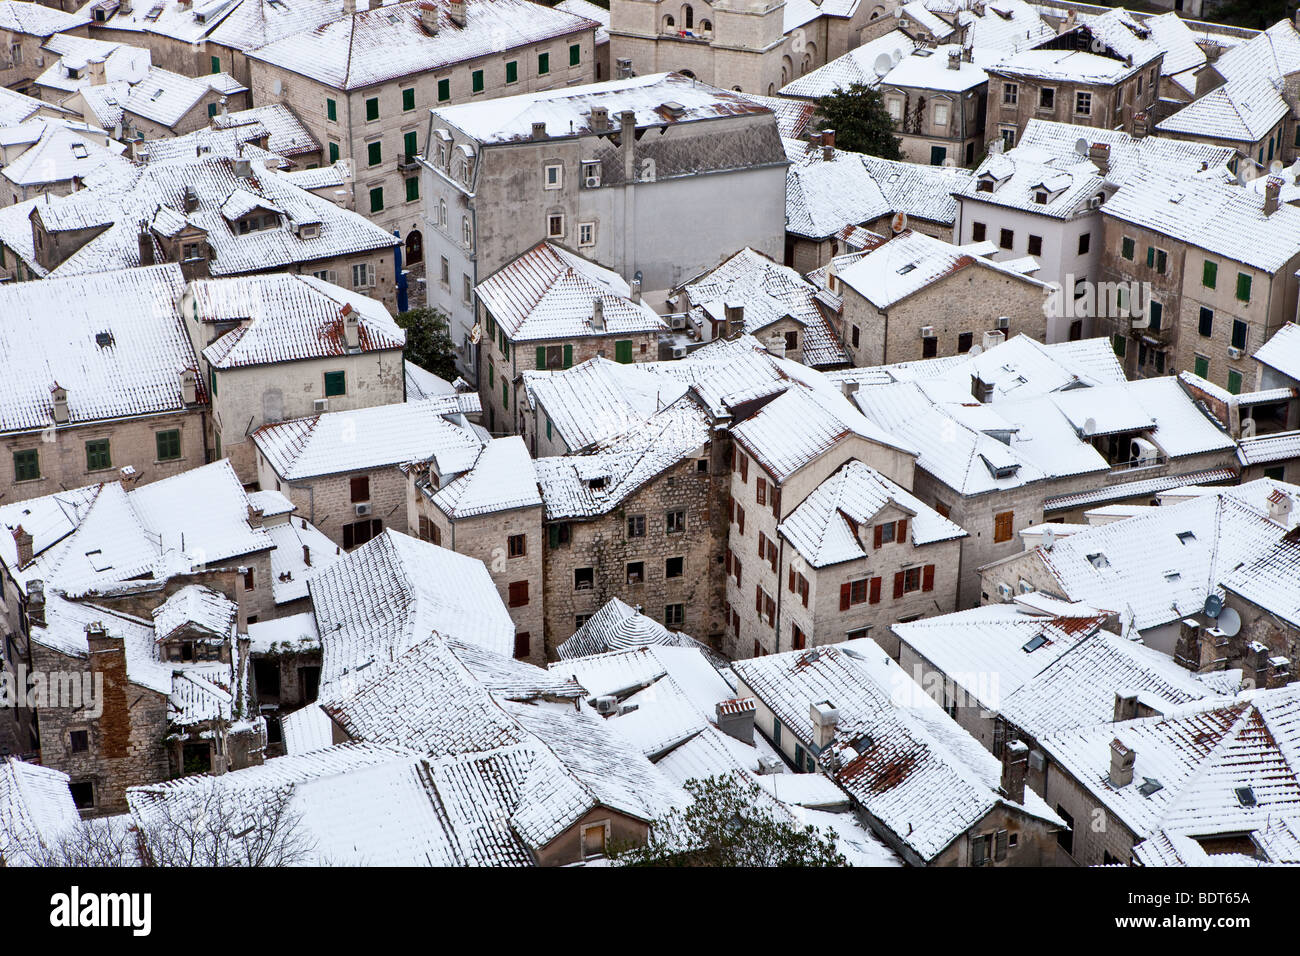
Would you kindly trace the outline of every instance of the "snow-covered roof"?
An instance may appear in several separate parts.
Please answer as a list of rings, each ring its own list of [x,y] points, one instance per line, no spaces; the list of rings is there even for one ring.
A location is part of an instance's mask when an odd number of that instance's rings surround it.
[[[247,631],[250,642],[250,649],[252,654],[272,655],[281,651],[297,652],[320,649],[320,640],[313,611],[305,611],[297,614],[250,623]],[[296,751],[290,746],[290,752]]]
[[[39,3],[16,0],[0,0],[0,30],[10,33],[44,37],[85,26],[91,22],[91,17],[84,13],[70,13]]]
[[[592,336],[611,336],[668,331],[668,326],[648,304],[633,300],[631,287],[618,274],[548,241],[543,241],[506,264],[475,287],[477,297],[511,342],[567,340]],[[604,326],[599,328],[594,311],[599,300]]]
[[[278,155],[289,157],[320,152],[321,145],[309,129],[287,104],[269,103],[245,110],[227,113],[219,113],[211,118],[211,125],[218,130],[233,130],[253,126],[260,127],[268,137],[267,149]]]
[[[735,662],[733,668],[741,682],[765,704],[788,731],[816,751],[809,707],[828,701],[839,714],[833,743],[820,751],[819,761],[874,822],[923,861],[931,860],[998,806],[1013,806],[1053,826],[1064,826],[1041,798],[1026,788],[1023,805],[1012,802],[1000,793],[1001,764],[918,686],[913,693],[899,693],[910,679],[872,640],[857,640],[811,650],[784,653]]]
[[[321,476],[373,469],[419,461],[433,461],[442,477],[467,472],[479,455],[482,441],[463,419],[458,395],[417,402],[408,402],[337,412],[327,412],[316,416],[265,425],[251,435],[259,451],[283,481],[295,482]]]
[[[1135,38],[1127,54],[1119,54],[1103,39],[1104,51],[1091,53],[1091,39],[1085,39],[1081,48],[1075,49],[1062,46],[1041,46],[1012,54],[986,66],[989,72],[1001,75],[1022,76],[1037,80],[1070,82],[1085,85],[1091,84],[1108,85],[1116,84],[1141,71],[1163,55],[1163,51],[1157,44]],[[1081,24],[1073,29],[1080,34],[1089,28]],[[1064,44],[1063,40],[1050,42]]]
[[[202,585],[192,584],[180,588],[152,611],[156,640],[166,640],[183,628],[194,628],[218,639],[230,639],[237,618],[238,606],[222,594]]]
[[[383,304],[363,294],[308,275],[283,273],[230,279],[197,279],[187,286],[181,309],[189,319],[207,323],[241,322],[206,347],[203,353],[209,365],[220,370],[349,354],[345,331],[348,316],[356,316],[359,353],[403,349],[406,337]]]
[[[562,0],[555,4],[555,8],[569,14],[594,21],[600,24],[595,33],[595,41],[597,45],[608,43],[610,39],[609,30],[611,11],[606,7],[599,6],[586,0]]]
[[[884,57],[889,57],[890,69],[915,49],[917,42],[900,30],[893,30],[861,45],[822,66],[795,79],[781,89],[782,96],[813,99],[828,95],[839,89],[858,84],[874,87],[879,83],[880,75],[876,71],[877,63]]]
[[[151,53],[148,49],[100,39],[60,33],[48,38],[42,48],[55,54],[50,64],[34,81],[36,86],[67,94],[96,85],[113,84],[130,84],[140,81],[148,72],[152,63]],[[102,64],[102,77],[94,75],[89,67],[91,63]]]
[[[814,489],[777,528],[809,565],[816,568],[867,557],[872,550],[859,539],[858,528],[871,526],[874,517],[887,507],[903,511],[909,516],[908,529],[910,543],[916,547],[966,536],[966,532],[868,465],[855,460],[848,462]]]
[[[105,147],[103,133],[57,120],[35,119],[23,125],[37,131],[37,140],[19,156],[3,168],[3,177],[17,186],[28,188],[89,179],[129,181],[134,179],[133,163],[121,155],[122,147],[116,143]]]
[[[340,90],[361,89],[404,77],[449,69],[454,65],[567,36],[576,36],[596,29],[598,24],[587,18],[522,0],[475,0],[465,6],[465,25],[455,24],[442,6],[437,7],[438,30],[431,34],[422,26],[420,2],[393,3],[374,10],[364,9],[271,42],[247,53],[248,57],[302,75]]]
[[[7,318],[0,326],[0,351],[5,355],[8,371],[0,385],[0,426],[5,430],[37,430],[53,423],[52,390],[56,384],[66,390],[70,425],[147,414],[184,411],[180,372],[198,365],[176,307],[184,282],[179,265],[170,264],[73,278],[6,284],[0,291],[0,306]],[[50,326],[50,314],[60,317],[56,326]],[[199,383],[199,400],[204,401],[203,385]]]
[[[542,500],[532,459],[522,438],[517,435],[493,440],[484,445],[473,465],[467,472],[435,492],[432,497],[432,502],[453,520],[521,508],[541,506]]]
[[[12,757],[0,762],[0,858],[6,866],[41,865],[43,851],[54,847],[80,823],[80,817],[69,789],[69,777],[58,770],[20,761]]]
[[[1289,322],[1284,325],[1253,354],[1255,360],[1279,372],[1289,379],[1300,382],[1300,324]]]
[[[766,96],[745,92],[744,96],[755,103],[772,111],[776,118],[780,135],[784,138],[801,139],[815,119],[816,107],[812,103],[779,96]]]
[[[654,645],[660,646],[705,649],[704,645],[687,635],[669,630],[661,624],[615,597],[611,599],[585,622],[572,636],[557,645],[556,652],[561,661]],[[563,665],[551,664],[552,669]]]
[[[203,80],[198,80],[151,65],[147,74],[132,86],[122,105],[124,111],[166,127],[174,127],[206,96],[212,92],[212,86]]]

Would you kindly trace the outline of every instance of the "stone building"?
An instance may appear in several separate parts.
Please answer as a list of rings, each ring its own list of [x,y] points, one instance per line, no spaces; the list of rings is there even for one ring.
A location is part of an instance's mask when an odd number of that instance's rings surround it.
[[[134,177],[134,167],[130,160],[120,154],[120,149],[104,131],[76,124],[74,116],[66,115],[54,119],[34,118],[6,132],[6,141],[0,149],[4,164],[0,171],[0,207],[7,206],[49,196],[64,196],[81,188],[85,180],[103,181],[128,180]]]
[[[1278,201],[1283,180],[1271,176],[1262,194],[1237,184],[1209,180],[1178,178],[1153,172],[1127,183],[1102,208],[1104,231],[1101,267],[1104,279],[1142,289],[1144,303],[1130,296],[1124,314],[1105,323],[1131,376],[1163,375],[1186,369],[1236,394],[1249,389],[1254,373],[1248,357],[1284,325],[1296,318],[1300,261],[1300,209]]]
[[[485,445],[470,471],[440,487],[437,478],[418,466],[406,467],[408,483],[408,527],[424,540],[484,562],[515,626],[514,658],[544,665],[548,651],[544,640],[543,503],[534,464],[521,437],[498,438]]]
[[[121,102],[122,112],[121,123],[123,139],[150,140],[182,135],[205,128],[225,104],[238,111],[250,105],[247,100],[248,90],[225,73],[212,74],[196,79],[152,66],[144,77],[130,86],[129,91]]]
[[[648,299],[714,266],[731,251],[749,246],[768,255],[780,255],[784,226],[785,157],[775,116],[762,105],[677,74],[654,75],[435,109],[430,112],[422,174],[429,304],[449,314],[461,375],[473,378],[479,366],[472,291],[485,277],[542,240],[554,240],[633,282],[638,277]],[[683,229],[683,209],[692,209],[691,228]]]
[[[87,36],[91,17],[83,13],[64,12],[39,3],[6,0],[0,7],[0,41],[6,51],[0,71],[0,86],[21,93],[31,93],[34,78],[42,71],[44,45],[53,35],[62,33]]]
[[[525,420],[514,415],[521,376],[525,370],[565,369],[594,357],[611,358],[622,364],[657,360],[659,335],[669,332],[668,324],[641,299],[639,286],[630,286],[619,275],[555,243],[542,242],[504,265],[475,287],[476,326],[484,332],[478,350],[481,367],[476,376],[489,430],[495,434],[518,433],[526,439]]]
[[[344,13],[314,30],[296,32],[247,53],[255,103],[281,102],[292,107],[325,146],[328,162],[349,158],[356,171],[354,207],[386,231],[401,230],[410,259],[415,260],[412,235],[427,230],[421,214],[421,176],[417,158],[425,154],[424,127],[430,105],[466,103],[593,82],[595,21],[526,0],[468,0],[443,4],[411,2],[384,5],[374,2],[360,10],[354,0],[344,5]]]
[[[0,477],[13,499],[33,498],[98,481],[153,482],[205,464],[204,433],[209,400],[205,383],[198,378],[196,357],[176,305],[185,281],[177,264],[7,285],[0,292],[0,306],[8,318],[0,329],[0,344],[8,369],[0,409]],[[52,316],[60,323],[61,335],[48,335]]]
[[[324,412],[317,415],[264,425],[250,436],[257,450],[257,479],[262,489],[280,492],[291,501],[302,516],[346,551],[365,543],[389,528],[404,533],[408,528],[407,479],[398,466],[413,462],[424,463],[423,473],[439,488],[471,469],[485,441],[467,419],[480,411],[476,395],[452,395],[422,401]]]

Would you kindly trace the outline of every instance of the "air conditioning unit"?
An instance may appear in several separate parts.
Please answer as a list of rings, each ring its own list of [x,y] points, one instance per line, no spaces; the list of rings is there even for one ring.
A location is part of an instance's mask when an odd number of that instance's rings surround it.
[[[997,318],[996,328],[999,330],[1005,331],[1009,329],[1010,317],[1006,316],[1001,316]]]
[[[672,358],[677,359],[684,358],[687,353],[687,348],[683,345],[677,345],[672,347]]]
[[[617,712],[619,706],[617,697],[613,695],[604,695],[596,698],[595,703],[595,709],[598,714],[605,716],[611,715]]]
[[[1230,360],[1240,360],[1244,355],[1244,350],[1236,347],[1229,347],[1227,353]]]
[[[1102,198],[1099,196],[1090,197],[1089,204],[1089,209],[1098,209],[1102,204]]]
[[[1003,583],[999,583],[996,590],[1001,601],[1008,602],[1012,600],[1014,595],[1014,591],[1010,585]]]
[[[684,314],[671,315],[669,320],[670,326],[673,330],[683,330],[686,328],[687,320],[687,316]]]
[[[313,404],[314,412],[321,413],[328,411],[329,402],[328,398],[319,398],[314,400]]]
[[[920,334],[922,338],[936,338],[936,333],[933,326],[923,326],[920,330]]]
[[[1034,586],[1029,582],[1021,578],[1018,583],[1018,589],[1020,594],[1027,594],[1036,590]]]
[[[369,516],[372,512],[372,505],[368,503],[357,503],[354,508],[356,516],[360,517]]]
[[[586,188],[597,188],[601,185],[601,181],[599,175],[590,175],[584,178],[584,184]]]

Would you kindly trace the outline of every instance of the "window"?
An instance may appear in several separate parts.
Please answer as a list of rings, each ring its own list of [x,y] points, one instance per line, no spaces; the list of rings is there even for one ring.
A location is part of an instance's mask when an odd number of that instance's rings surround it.
[[[353,503],[361,503],[370,501],[370,482],[368,476],[355,476],[350,479],[350,501]]]
[[[1211,337],[1213,329],[1213,320],[1214,314],[1212,310],[1205,307],[1201,307],[1199,313],[1198,332],[1203,337]]]
[[[937,356],[937,345],[938,339],[934,337],[922,339],[922,358],[932,358]]]
[[[1031,255],[1041,255],[1043,241],[1041,236],[1031,234],[1028,238],[1027,252]]]
[[[792,649],[797,650],[803,650],[806,646],[806,637],[803,631],[796,625],[792,625],[792,631],[791,635],[792,645]]]
[[[1150,311],[1148,327],[1150,330],[1157,331],[1161,329],[1163,309],[1162,303],[1152,300],[1149,306]]]
[[[437,81],[437,98],[438,102],[447,102],[450,98],[450,78],[444,78]]]
[[[544,168],[544,188],[550,190],[561,189],[563,185],[563,167],[559,164],[547,164]]]
[[[1008,106],[1015,106],[1018,102],[1018,84],[1004,82],[1002,90],[1002,104]]]
[[[665,606],[664,621],[665,626],[681,628],[684,624],[684,604],[678,603]]]
[[[329,397],[346,394],[346,371],[333,371],[324,373],[324,391],[325,397]]]
[[[419,200],[419,177],[412,177],[405,180],[405,193],[407,203]]]
[[[684,570],[684,558],[680,557],[670,557],[665,559],[665,579],[677,578],[683,576]]]
[[[1084,255],[1088,253],[1090,249],[1090,233],[1085,233],[1080,235],[1078,241],[1078,255]]]
[[[89,733],[87,729],[71,730],[68,737],[68,748],[71,753],[86,753],[89,749]]]
[[[508,558],[515,558],[525,556],[527,552],[527,539],[525,534],[517,534],[508,536]]]
[[[383,529],[382,521],[378,519],[367,519],[343,526],[343,540],[344,548],[349,550],[364,544],[381,533]]]
[[[521,581],[511,582],[508,586],[508,606],[512,608],[526,606],[529,602],[529,581]]]
[[[1078,91],[1075,97],[1075,114],[1082,116],[1087,116],[1091,114],[1092,94],[1088,92]]]
[[[1248,326],[1245,321],[1238,319],[1234,319],[1232,327],[1231,344],[1234,348],[1245,350],[1247,344]]]
[[[554,213],[547,216],[547,232],[548,238],[562,238],[564,235],[564,217],[562,213]]]
[[[1014,243],[1014,230],[1004,228],[1000,230],[999,246],[1003,249],[1012,250]]]
[[[1210,361],[1207,356],[1196,354],[1194,358],[1194,374],[1201,378],[1208,378]]]
[[[462,216],[462,243],[467,247],[472,245],[472,233],[469,216]]]
[[[365,108],[367,121],[379,120],[379,100],[376,96],[366,100]]]
[[[69,783],[69,790],[77,809],[89,809],[95,806],[93,781],[79,781]]]
[[[158,461],[167,461],[180,459],[182,455],[180,429],[173,429],[155,433],[156,445],[156,456]]]
[[[1122,238],[1121,254],[1124,259],[1131,261],[1135,258],[1135,238],[1126,236]]]
[[[957,350],[959,354],[963,354],[969,352],[973,344],[973,333],[967,332],[963,332],[958,334],[958,339]]]
[[[854,325],[851,330],[851,343],[853,348],[856,349],[860,347],[860,329],[858,326]]]
[[[88,471],[106,470],[112,467],[109,440],[104,438],[85,442],[87,466]]]
[[[373,213],[382,211],[384,208],[383,187],[376,187],[369,190],[370,211]]]
[[[615,361],[622,364],[631,364],[633,361],[633,344],[631,340],[619,340],[615,342]]]
[[[1126,348],[1127,340],[1122,334],[1116,334],[1112,336],[1112,347],[1117,357],[1122,358],[1126,355]]]
[[[1241,301],[1245,302],[1249,302],[1251,297],[1252,277],[1244,273],[1238,273],[1236,288],[1236,298]]]
[[[1055,88],[1045,87],[1039,89],[1039,101],[1038,108],[1044,110],[1053,110],[1055,103]]]
[[[537,71],[539,75],[545,75],[549,73],[549,53],[543,52],[538,54],[538,66]]]
[[[935,103],[934,110],[934,124],[938,126],[945,126],[948,124],[950,111],[949,104],[943,102]]]
[[[640,561],[630,562],[626,564],[626,584],[631,585],[643,583],[645,579],[644,566],[644,562]]]
[[[574,574],[574,591],[591,590],[594,586],[594,569],[589,567],[575,569]]]
[[[373,166],[381,165],[382,159],[382,147],[380,142],[378,141],[367,144],[367,151],[368,165]]]
[[[507,84],[512,84],[518,82],[518,62],[512,60],[505,63],[505,79]]]
[[[994,531],[994,542],[999,543],[1011,540],[1013,533],[1013,524],[1014,514],[1011,510],[995,514]]]
[[[579,246],[591,246],[595,244],[594,239],[594,232],[595,224],[590,222],[579,224],[579,231],[578,238]]]
[[[646,533],[646,516],[642,514],[640,515],[629,515],[627,518],[627,538],[645,537]]]
[[[981,242],[985,241],[987,234],[987,227],[985,223],[981,222],[973,222],[972,227],[972,240],[975,242]]]
[[[515,635],[514,648],[514,657],[517,659],[524,659],[530,657],[530,632],[520,632]]]
[[[578,44],[571,44],[569,47],[569,66],[578,66],[581,62],[581,46]]]
[[[669,534],[681,533],[685,532],[687,522],[685,508],[666,512],[665,521],[665,532]]]
[[[1147,252],[1147,266],[1153,269],[1160,274],[1164,274],[1167,267],[1167,255],[1166,251],[1149,246]]]
[[[1230,370],[1228,374],[1227,387],[1230,394],[1237,395],[1241,393],[1243,379],[1241,372],[1234,370]]]
[[[416,106],[416,89],[413,87],[402,90],[402,109],[404,112],[414,110]]]
[[[415,158],[419,153],[418,142],[418,135],[416,131],[406,131],[403,137],[403,150],[405,160],[409,162]]]
[[[1207,260],[1203,264],[1203,270],[1202,283],[1204,287],[1212,289],[1216,288],[1217,282],[1217,263]]]
[[[249,567],[243,571],[243,586],[246,591],[252,591],[256,590],[256,577],[255,568]]]
[[[471,85],[472,93],[479,93],[483,91],[484,87],[484,71],[480,69],[472,72],[471,77]]]
[[[329,142],[328,149],[329,162],[332,164],[338,162],[340,155],[340,151],[339,144],[334,142]]]
[[[328,121],[337,121],[337,105],[334,99],[326,98],[326,113]]]
[[[445,257],[441,257],[440,270],[440,280],[443,285],[449,285],[449,260]]]

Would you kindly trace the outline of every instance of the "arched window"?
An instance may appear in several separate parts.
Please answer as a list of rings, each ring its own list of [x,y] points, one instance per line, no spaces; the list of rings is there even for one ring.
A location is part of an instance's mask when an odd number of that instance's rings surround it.
[[[694,24],[693,9],[691,5],[688,4],[683,6],[683,18],[685,29],[692,29]]]
[[[663,22],[664,32],[675,32],[675,20],[673,16],[669,15],[664,15]]]
[[[692,70],[685,69],[677,71],[681,75],[687,78],[695,79],[695,75]]]
[[[422,233],[418,230],[413,230],[408,235],[406,239],[406,257],[408,265],[423,262]]]
[[[711,20],[707,19],[702,19],[700,25],[701,32],[706,33],[711,33],[713,29]]]

